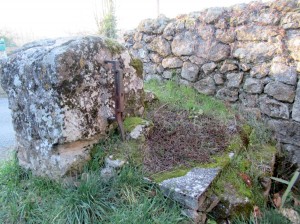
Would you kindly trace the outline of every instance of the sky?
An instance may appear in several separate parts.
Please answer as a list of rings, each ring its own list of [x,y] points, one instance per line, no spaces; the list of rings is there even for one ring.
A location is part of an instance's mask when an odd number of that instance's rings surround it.
[[[95,33],[97,29],[94,15],[98,15],[101,10],[101,0],[0,0],[0,30],[7,30],[18,35],[23,42],[28,40],[66,36],[77,34]],[[133,29],[138,26],[140,21],[147,18],[155,18],[157,15],[157,0],[116,0],[116,12],[118,29],[123,30]],[[239,3],[247,3],[252,0],[159,0],[160,4],[160,12],[170,18],[176,17],[176,15],[197,11],[210,7],[223,6],[230,6]]]

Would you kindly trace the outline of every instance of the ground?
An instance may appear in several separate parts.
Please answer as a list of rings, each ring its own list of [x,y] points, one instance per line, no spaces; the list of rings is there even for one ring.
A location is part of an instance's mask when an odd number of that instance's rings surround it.
[[[8,107],[8,99],[4,97],[0,98],[0,147],[0,160],[6,159],[13,148],[15,144],[15,134],[13,129],[11,116],[10,111]]]

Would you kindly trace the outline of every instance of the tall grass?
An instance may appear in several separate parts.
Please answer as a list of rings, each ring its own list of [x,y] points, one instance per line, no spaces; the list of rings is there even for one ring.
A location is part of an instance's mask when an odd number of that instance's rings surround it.
[[[109,182],[101,180],[99,169],[104,164],[98,163],[98,167],[91,162],[87,168],[85,175],[76,179],[73,183],[66,185],[44,178],[34,176],[29,172],[22,169],[18,166],[16,159],[0,164],[0,223],[177,223],[183,219],[178,205],[169,199],[165,199],[159,192],[155,186],[144,181],[140,168],[129,165],[123,168],[115,178]]]

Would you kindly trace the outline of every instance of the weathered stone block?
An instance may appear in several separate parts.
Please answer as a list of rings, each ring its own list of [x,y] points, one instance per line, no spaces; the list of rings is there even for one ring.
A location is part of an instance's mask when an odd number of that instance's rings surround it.
[[[255,78],[259,78],[260,79],[265,77],[269,74],[270,70],[270,65],[267,63],[261,63],[263,64],[258,64],[253,67],[250,72],[251,77]]]
[[[1,69],[2,77],[1,83],[8,95],[16,136],[19,162],[21,166],[31,169],[34,174],[58,178],[79,172],[84,164],[90,157],[89,152],[92,145],[97,142],[108,130],[107,118],[114,114],[114,79],[110,65],[105,64],[103,60],[118,60],[123,68],[126,99],[126,113],[142,113],[143,82],[141,74],[137,75],[136,70],[130,66],[131,59],[128,53],[117,44],[107,39],[89,36],[90,37],[64,38],[41,41],[28,44],[10,56]]]
[[[230,73],[226,75],[228,81],[227,86],[228,87],[233,87],[238,88],[242,82],[243,78],[243,72],[238,72],[240,73]]]
[[[251,94],[241,93],[239,96],[240,99],[243,105],[246,107],[254,108],[257,107],[258,99],[258,95],[256,94]]]
[[[198,66],[189,62],[184,62],[183,65],[181,74],[181,78],[182,76],[183,78],[193,82],[197,80],[198,76],[199,68]]]
[[[290,12],[286,14],[282,19],[281,24],[284,29],[293,29],[300,28],[300,16],[299,12]]]
[[[205,78],[200,80],[194,84],[194,88],[199,92],[206,95],[214,95],[216,90],[216,87],[213,78],[209,77],[207,77]]]
[[[140,33],[141,32],[148,34],[162,34],[164,30],[168,23],[169,23],[170,19],[169,19],[163,15],[158,15],[160,16],[156,19],[146,19],[140,22],[140,23],[137,29]]]
[[[295,101],[293,105],[292,114],[292,119],[296,121],[300,122],[300,80],[298,83],[298,88],[297,86]]]
[[[198,26],[197,31],[197,32],[202,39],[204,40],[208,40],[214,38],[215,29],[214,26],[210,25],[205,25],[201,23],[200,22],[200,26]]]
[[[238,100],[238,96],[239,94],[237,90],[231,90],[227,88],[223,88],[219,90],[218,89],[216,96],[218,98],[222,100],[230,102],[234,102]]]
[[[300,146],[300,124],[299,122],[291,121],[273,120],[269,120],[268,124],[272,130],[274,130],[276,134],[276,137],[280,142],[293,145]]]
[[[172,51],[174,55],[179,56],[188,55],[192,55],[194,52],[195,44],[195,40],[193,40],[193,37],[191,33],[189,32],[185,32],[185,33],[175,36],[173,40],[171,45],[172,47]]]
[[[202,41],[198,41],[198,44],[195,49],[196,49],[195,52],[197,57],[201,57],[206,59],[210,61],[217,62],[221,61],[228,58],[230,54],[230,46],[226,44],[219,43],[216,41],[206,41],[200,40]]]
[[[236,70],[238,68],[237,65],[229,61],[224,61],[224,62],[221,67],[220,70],[221,73],[224,73]]]
[[[263,89],[263,84],[261,80],[252,78],[247,78],[245,82],[243,87],[246,92],[251,93],[261,93]]]
[[[269,60],[280,50],[276,44],[264,42],[237,42],[237,44],[235,47],[233,54],[234,57],[239,58],[242,62],[251,63],[251,62],[256,63],[261,63]]]
[[[180,59],[176,57],[169,57],[162,60],[162,66],[165,68],[178,68],[182,66],[183,65],[183,61]]]
[[[287,42],[288,49],[290,50],[292,58],[295,60],[300,61],[300,33],[298,29],[297,31],[286,32],[288,33],[287,38],[288,41]]]
[[[254,26],[242,26],[237,28],[236,30],[236,34],[237,40],[244,41],[267,41],[270,37],[278,35],[278,31],[273,27],[267,26],[258,26],[252,25]]]
[[[271,96],[280,101],[293,103],[295,96],[295,90],[293,86],[287,85],[283,83],[275,81],[274,81],[267,84],[264,90],[264,92],[270,96]]]
[[[224,79],[222,74],[218,74],[218,73],[214,75],[214,80],[217,85],[221,85],[224,84]]]
[[[270,98],[266,96],[262,96],[264,97],[260,97],[259,101],[261,112],[271,117],[276,118],[289,119],[289,109],[288,105],[275,100]]]
[[[188,208],[194,210],[198,210],[199,206],[199,199],[206,190],[217,176],[221,170],[218,168],[195,168],[190,171],[184,176],[175,178],[168,179],[160,183],[160,187],[165,195],[177,201]]]
[[[153,39],[153,41],[149,44],[147,46],[149,50],[156,52],[160,55],[164,57],[165,57],[171,54],[171,48],[169,42],[167,40],[160,36]]]
[[[277,57],[273,59],[270,72],[270,76],[276,80],[287,84],[294,85],[296,84],[297,80],[297,76],[296,67],[287,65],[288,64],[283,63],[284,58],[278,57]]]
[[[223,30],[218,29],[216,32],[216,39],[221,42],[228,44],[229,43],[233,43],[235,39],[235,33],[233,29]]]
[[[209,63],[207,63],[202,66],[202,69],[206,75],[211,74],[209,73],[213,72],[213,70],[218,66],[213,62]]]

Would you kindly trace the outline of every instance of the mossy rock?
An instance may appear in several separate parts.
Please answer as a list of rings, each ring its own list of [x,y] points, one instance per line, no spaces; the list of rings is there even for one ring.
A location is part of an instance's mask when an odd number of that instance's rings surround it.
[[[138,76],[138,77],[143,78],[143,63],[140,59],[134,58],[132,58],[130,62],[130,65],[135,69]]]
[[[145,125],[149,124],[149,122],[139,117],[129,117],[125,119],[123,125],[124,123],[124,128],[125,132],[130,133],[136,126],[141,125]]]
[[[105,46],[109,49],[112,54],[121,54],[125,49],[122,45],[115,40],[109,38],[105,38],[104,40]]]

